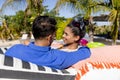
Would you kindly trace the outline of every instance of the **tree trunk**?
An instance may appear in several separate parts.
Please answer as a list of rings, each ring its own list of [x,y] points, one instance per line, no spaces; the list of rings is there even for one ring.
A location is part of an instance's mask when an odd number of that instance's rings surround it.
[[[94,34],[94,28],[92,23],[93,19],[92,15],[91,17],[90,15],[89,22],[88,29],[88,33],[90,40],[90,42],[93,42]]]
[[[116,41],[118,37],[118,33],[119,23],[118,11],[114,22],[114,24],[113,22],[114,28],[112,32],[112,37],[113,41],[112,39],[112,45],[116,45]]]

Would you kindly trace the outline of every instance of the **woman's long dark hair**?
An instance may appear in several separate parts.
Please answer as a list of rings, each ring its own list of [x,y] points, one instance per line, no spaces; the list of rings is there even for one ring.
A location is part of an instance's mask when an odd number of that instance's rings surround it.
[[[88,25],[87,20],[84,20],[84,18],[79,16],[75,16],[77,17],[74,17],[72,21],[66,26],[71,28],[73,33],[75,34],[73,35],[80,36],[80,40],[81,39],[85,36],[86,30],[86,25]]]

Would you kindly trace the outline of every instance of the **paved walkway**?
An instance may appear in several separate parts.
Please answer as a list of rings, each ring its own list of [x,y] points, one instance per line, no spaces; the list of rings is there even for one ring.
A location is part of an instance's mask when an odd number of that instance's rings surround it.
[[[103,37],[96,37],[95,35],[94,40],[96,42],[100,42],[105,44],[106,45],[112,45],[112,40],[110,39],[106,39]],[[120,45],[120,40],[115,41],[118,42],[115,44]]]
[[[20,42],[20,40],[16,40],[8,41],[4,41],[4,42],[0,40],[0,47],[4,47],[11,46],[15,44],[19,44]]]

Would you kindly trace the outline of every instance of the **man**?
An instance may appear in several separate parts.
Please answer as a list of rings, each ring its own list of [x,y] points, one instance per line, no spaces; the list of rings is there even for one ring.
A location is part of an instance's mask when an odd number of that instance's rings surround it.
[[[7,51],[5,54],[9,56],[15,57],[21,59],[25,61],[31,62],[38,65],[51,67],[52,68],[60,69],[64,69],[69,67],[79,61],[90,57],[91,53],[89,49],[90,48],[84,47],[83,47],[74,52],[66,52],[55,49],[51,49],[51,47],[50,46],[53,41],[55,35],[56,29],[56,23],[55,19],[52,18],[47,16],[38,16],[34,21],[32,27],[32,31],[35,41],[30,43],[29,45],[19,44],[15,45],[8,50]]]

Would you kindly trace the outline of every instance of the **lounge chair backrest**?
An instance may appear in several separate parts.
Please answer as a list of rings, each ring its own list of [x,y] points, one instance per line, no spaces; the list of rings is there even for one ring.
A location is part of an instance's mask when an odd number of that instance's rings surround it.
[[[44,66],[39,66],[35,64],[28,62],[26,62],[22,60],[12,57],[4,55],[5,52],[9,47],[5,48],[0,48],[0,80],[4,79],[3,80],[9,79],[10,80],[16,79],[14,80],[74,80],[76,72],[74,69],[68,69],[62,70],[54,69]],[[16,53],[17,55],[17,52]]]

